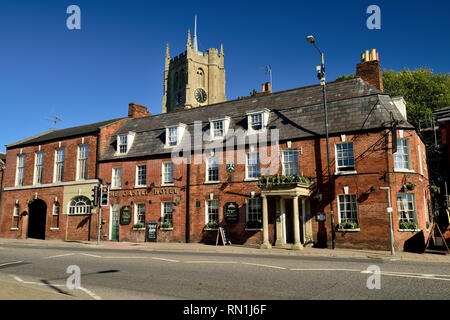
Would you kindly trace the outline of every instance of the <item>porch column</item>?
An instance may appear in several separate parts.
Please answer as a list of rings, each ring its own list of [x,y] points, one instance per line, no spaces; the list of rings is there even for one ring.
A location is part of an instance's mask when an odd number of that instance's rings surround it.
[[[285,212],[285,199],[281,197],[280,196],[279,203],[279,207],[277,213],[279,216],[276,223],[277,229],[276,227],[277,235],[275,245],[275,246],[279,247],[283,246],[283,215]]]
[[[298,200],[298,196],[293,197],[293,208],[294,214],[293,218],[294,222],[294,243],[292,247],[294,249],[302,250],[303,246],[300,241],[300,234],[299,211]]]
[[[268,196],[262,195],[262,212],[263,232],[263,242],[260,247],[262,249],[269,249],[273,246],[269,243],[269,239],[268,220],[268,210],[267,197]]]

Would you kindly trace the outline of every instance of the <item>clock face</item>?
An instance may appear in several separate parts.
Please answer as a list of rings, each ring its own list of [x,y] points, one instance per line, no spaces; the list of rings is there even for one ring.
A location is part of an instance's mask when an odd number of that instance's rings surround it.
[[[234,163],[229,163],[229,165],[228,163],[226,167],[227,171],[227,172],[232,173],[234,172],[236,167]]]
[[[207,98],[207,94],[204,89],[200,88],[197,88],[195,92],[195,97],[198,102],[203,103],[205,102]]]

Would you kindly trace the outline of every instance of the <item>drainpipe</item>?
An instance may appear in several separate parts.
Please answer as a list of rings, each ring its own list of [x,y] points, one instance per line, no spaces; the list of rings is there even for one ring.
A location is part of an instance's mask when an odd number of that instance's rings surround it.
[[[187,174],[186,175],[186,191],[185,195],[186,199],[186,220],[185,235],[186,243],[190,243],[190,165],[191,167],[189,160],[186,166],[186,170]]]

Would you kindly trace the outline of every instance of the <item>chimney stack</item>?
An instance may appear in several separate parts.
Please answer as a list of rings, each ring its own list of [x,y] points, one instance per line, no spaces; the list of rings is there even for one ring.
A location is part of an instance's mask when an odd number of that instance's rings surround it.
[[[149,116],[151,116],[151,114],[148,110],[147,112],[147,107],[145,106],[134,103],[130,103],[129,106],[128,117],[135,118],[139,118]]]
[[[374,49],[370,50],[372,51],[367,50],[361,54],[361,63],[357,64],[356,71],[356,76],[360,77],[371,85],[377,88],[383,92],[383,85],[381,65],[379,61],[379,53]]]

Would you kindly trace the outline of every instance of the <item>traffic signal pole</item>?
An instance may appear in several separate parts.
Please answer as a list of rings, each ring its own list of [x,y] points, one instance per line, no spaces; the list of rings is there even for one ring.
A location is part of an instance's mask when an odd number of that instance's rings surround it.
[[[100,245],[101,232],[101,228],[102,222],[101,224],[102,214],[102,207],[100,204],[99,208],[98,225],[98,230],[97,245]]]

